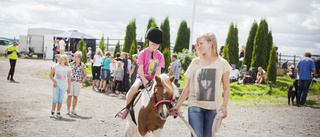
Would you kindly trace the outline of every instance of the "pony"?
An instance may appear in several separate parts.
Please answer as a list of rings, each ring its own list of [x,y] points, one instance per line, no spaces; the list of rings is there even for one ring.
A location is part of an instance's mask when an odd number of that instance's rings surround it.
[[[169,77],[165,74],[163,74],[154,77],[155,81],[153,85],[142,90],[137,96],[134,100],[134,104],[133,108],[134,112],[134,116],[129,113],[126,119],[127,123],[125,137],[131,137],[144,136],[152,132],[153,136],[157,137],[161,136],[163,127],[169,115],[169,110],[174,104],[175,97],[179,97],[178,89],[173,82],[176,78],[173,76]]]

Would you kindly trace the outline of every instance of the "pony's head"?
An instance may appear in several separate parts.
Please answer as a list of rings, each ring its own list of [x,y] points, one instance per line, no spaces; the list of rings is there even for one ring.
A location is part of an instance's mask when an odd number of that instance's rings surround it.
[[[173,107],[174,102],[175,98],[179,96],[178,89],[173,82],[174,82],[175,78],[174,76],[169,77],[165,74],[162,74],[158,76],[155,76],[154,92],[152,98],[153,102],[154,100],[154,105],[155,109],[157,109],[159,116],[162,120],[166,120],[166,119],[169,115],[169,109]]]

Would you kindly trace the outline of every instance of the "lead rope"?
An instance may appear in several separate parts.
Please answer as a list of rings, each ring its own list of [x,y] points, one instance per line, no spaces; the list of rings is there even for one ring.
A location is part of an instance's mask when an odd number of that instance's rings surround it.
[[[191,132],[191,135],[192,133],[193,137],[197,137],[196,133],[195,132],[189,123],[185,120],[184,116],[182,116],[182,112],[178,111],[179,112],[175,111],[174,111],[182,120]]]
[[[216,137],[215,136],[218,131],[220,127],[222,122],[223,112],[221,111],[218,112],[219,108],[217,101],[216,102],[217,110],[216,108],[217,114],[214,119],[212,127],[212,137]]]

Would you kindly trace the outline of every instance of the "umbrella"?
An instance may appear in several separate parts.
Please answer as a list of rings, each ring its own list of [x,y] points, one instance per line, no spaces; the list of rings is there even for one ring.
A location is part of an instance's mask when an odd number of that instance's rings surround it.
[[[95,37],[79,32],[77,31],[79,30],[71,30],[69,31],[60,33],[53,35],[56,37],[62,37],[70,39],[68,38],[73,38],[82,39],[80,38],[89,39],[96,39]]]

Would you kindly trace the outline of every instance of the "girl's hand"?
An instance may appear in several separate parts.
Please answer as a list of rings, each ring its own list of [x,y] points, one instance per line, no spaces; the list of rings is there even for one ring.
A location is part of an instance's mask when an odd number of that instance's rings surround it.
[[[218,112],[221,111],[222,111],[224,115],[223,116],[222,118],[226,118],[227,116],[227,110],[226,106],[222,105],[218,111]]]
[[[130,80],[131,79],[131,75],[129,75]]]
[[[57,85],[56,81],[54,81],[53,87],[56,87]]]
[[[178,112],[180,108],[181,107],[179,107],[176,105],[172,107],[169,111],[169,113],[173,116],[177,116],[177,113],[175,112]]]
[[[70,92],[70,88],[67,89],[67,94],[71,93]]]
[[[142,80],[143,84],[145,88],[149,86],[147,79],[146,81]]]

